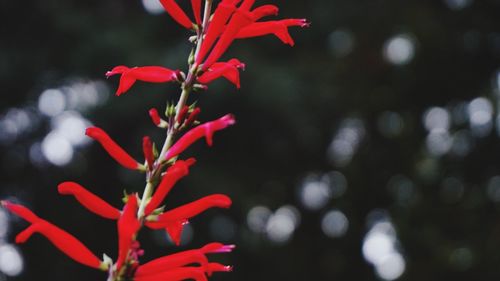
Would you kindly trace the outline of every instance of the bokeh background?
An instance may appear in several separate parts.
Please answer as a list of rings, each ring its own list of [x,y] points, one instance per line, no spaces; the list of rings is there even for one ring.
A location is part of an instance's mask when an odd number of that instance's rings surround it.
[[[238,118],[237,125],[216,135],[214,148],[199,142],[185,154],[197,157],[198,163],[169,196],[166,206],[176,206],[215,192],[227,193],[235,202],[230,210],[212,210],[192,220],[184,233],[182,249],[196,247],[213,240],[237,244],[237,252],[213,259],[236,265],[233,274],[217,274],[212,280],[499,280],[500,269],[500,0],[312,0],[308,1],[268,1],[281,6],[280,17],[306,17],[313,23],[309,29],[290,29],[297,44],[291,48],[270,37],[235,42],[226,57],[237,57],[247,64],[239,91],[224,80],[211,85],[209,91],[191,96],[202,108],[201,120],[211,120],[232,111]],[[100,147],[83,136],[84,128],[93,124],[103,128],[137,158],[141,158],[141,137],[149,134],[159,143],[164,137],[149,121],[147,110],[179,97],[176,86],[139,83],[120,99],[112,95],[118,84],[116,77],[105,81],[104,72],[117,65],[159,65],[184,69],[189,51],[188,34],[159,9],[157,0],[50,0],[42,1],[0,1],[0,198],[21,202],[81,239],[96,254],[106,253],[115,258],[117,250],[115,224],[87,212],[72,199],[57,195],[56,184],[70,179],[79,182],[117,207],[123,190],[140,191],[144,185],[142,176],[119,167]],[[37,234],[24,245],[13,245],[14,236],[28,224],[0,209],[0,280],[104,280],[104,275],[71,261]],[[143,231],[140,236],[148,260],[177,250],[162,232]]]

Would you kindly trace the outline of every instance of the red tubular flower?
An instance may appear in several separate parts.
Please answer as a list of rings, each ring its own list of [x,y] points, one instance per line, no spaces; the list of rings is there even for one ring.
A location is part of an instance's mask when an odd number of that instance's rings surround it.
[[[148,136],[144,136],[146,137],[143,137],[143,151],[145,159],[147,163],[149,171],[150,170],[152,170],[154,161],[153,146],[153,145],[150,138]]]
[[[140,223],[137,218],[136,213],[137,215],[138,204],[136,194],[128,195],[128,200],[124,208],[121,216],[118,221],[117,225],[119,238],[119,243],[118,258],[116,264],[117,271],[119,271],[126,259],[131,248],[134,237],[136,233],[140,227]]]
[[[116,92],[116,95],[119,96],[129,90],[137,80],[146,82],[157,83],[163,83],[172,81],[177,80],[178,71],[173,70],[166,68],[158,66],[152,66],[136,67],[130,68],[126,66],[118,66],[109,71],[106,74],[106,78],[117,74],[121,74],[119,86]]]
[[[189,107],[188,106],[184,106],[180,111],[178,115],[177,114],[177,118],[176,120],[178,124],[182,124],[182,121],[183,123],[185,117],[189,110]]]
[[[25,243],[36,231],[44,236],[55,246],[61,251],[74,260],[87,266],[98,269],[106,270],[107,266],[98,258],[85,246],[77,239],[75,237],[54,225],[36,216],[28,209],[20,205],[14,204],[7,201],[1,201],[2,206],[31,223],[29,227],[16,236],[16,243]]]
[[[234,115],[228,114],[216,120],[202,124],[192,129],[185,134],[170,148],[166,154],[165,159],[167,160],[172,158],[178,155],[182,152],[193,143],[200,138],[204,136],[208,145],[211,146],[213,142],[213,134],[217,131],[224,129],[229,126],[235,123]]]
[[[189,126],[194,123],[194,122],[200,113],[201,111],[202,110],[198,107],[197,107],[192,111],[184,124],[186,127]]]
[[[205,270],[209,276],[211,276],[213,272],[230,272],[234,269],[233,268],[232,266],[223,265],[219,263],[209,263],[205,268]]]
[[[279,38],[282,42],[291,46],[294,46],[294,41],[288,32],[288,27],[293,26],[307,27],[310,24],[304,19],[284,19],[286,20],[275,21],[261,22],[257,22],[247,26],[241,29],[236,36],[237,39],[254,37],[267,35],[269,34],[273,34]]]
[[[236,59],[232,59],[227,62],[221,62],[215,63],[204,73],[198,78],[199,83],[207,84],[218,78],[223,77],[230,81],[231,83],[235,84],[238,89],[240,88],[240,82],[239,69],[245,69],[245,64]]]
[[[201,16],[201,0],[191,0],[191,3],[195,19],[196,23],[199,25],[203,24],[202,23]]]
[[[99,142],[112,158],[113,158],[119,163],[126,168],[135,170],[140,169],[142,165],[135,160],[126,152],[115,142],[111,139],[107,133],[101,129],[97,127],[91,127],[86,129],[86,135]]]
[[[203,269],[199,267],[181,267],[162,272],[154,275],[150,275],[134,277],[134,281],[148,281],[169,280],[190,280],[192,279],[196,281],[206,281],[208,280]]]
[[[146,226],[147,226],[153,229],[160,229],[164,228],[168,233],[173,242],[177,245],[179,245],[184,224],[187,224],[189,219],[210,208],[216,207],[223,208],[228,208],[231,204],[231,199],[224,195],[217,194],[215,195],[207,196],[203,198],[166,212],[158,216],[155,221],[146,222]]]
[[[196,64],[201,64],[202,61],[208,53],[217,39],[223,31],[227,22],[230,18],[233,13],[236,9],[236,5],[242,0],[224,0],[219,3],[213,15],[213,17],[208,27],[207,32],[201,46],[200,51],[196,59]]]
[[[232,202],[228,196],[220,194],[213,194],[215,195],[210,195],[197,200],[186,204],[166,212],[158,216],[155,221],[148,222],[147,226],[155,229],[159,229],[164,228],[168,225],[177,222],[185,221],[207,210],[208,209],[216,207],[221,208],[228,208],[231,206]]]
[[[212,272],[216,271],[223,272],[228,272],[232,271],[232,267],[223,265],[218,263],[209,263],[204,267],[196,267],[190,266],[184,267],[180,267],[173,269],[164,271],[160,273],[152,275],[140,276],[135,276],[133,281],[146,281],[169,280],[182,280],[193,279],[197,281],[206,281],[208,277],[204,276],[206,271],[210,276]]]
[[[224,253],[231,252],[235,245],[225,245],[221,243],[210,243],[201,248],[184,251],[158,258],[140,266],[135,273],[135,277],[151,275],[157,274],[164,271],[192,264],[197,264],[202,267],[207,268],[209,264],[206,254],[217,253]]]
[[[149,114],[153,123],[157,126],[160,126],[162,122],[162,120],[157,110],[158,109],[152,108],[149,110]]]
[[[162,203],[166,196],[179,179],[189,174],[189,167],[193,165],[197,161],[193,158],[185,160],[178,160],[168,169],[166,173],[163,177],[154,194],[151,198],[145,209],[145,214],[148,215],[152,212]]]
[[[236,36],[240,29],[253,23],[253,18],[252,13],[247,10],[249,10],[248,3],[253,2],[249,0],[245,0],[240,7],[234,13],[222,34],[221,33],[220,38],[209,55],[204,63],[202,69],[206,71],[213,64],[221,57],[235,39]]]
[[[279,10],[279,9],[277,6],[273,5],[265,5],[258,7],[253,10],[252,9],[253,20],[256,21],[264,17],[273,15],[275,16],[278,14]]]
[[[120,216],[120,211],[113,207],[103,200],[97,196],[90,192],[80,185],[74,182],[64,182],[58,185],[58,193],[65,195],[72,195],[85,207],[92,212],[105,218],[117,220]]]
[[[0,205],[18,216],[31,223],[33,223],[37,222],[40,218],[33,213],[32,211],[25,207],[21,205],[12,203],[8,201],[0,201]]]
[[[193,28],[193,24],[191,21],[184,12],[174,0],[160,0],[161,3],[164,8],[171,17],[177,22],[181,25],[188,29],[192,29]]]

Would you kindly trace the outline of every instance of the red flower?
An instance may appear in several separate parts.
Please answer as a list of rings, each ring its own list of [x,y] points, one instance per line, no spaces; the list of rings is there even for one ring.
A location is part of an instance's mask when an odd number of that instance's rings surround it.
[[[120,216],[120,211],[113,207],[103,200],[97,196],[93,194],[80,185],[74,182],[64,182],[58,185],[58,193],[65,195],[72,195],[85,207],[92,212],[105,218],[117,220]]]
[[[123,166],[130,169],[137,170],[142,168],[142,165],[135,160],[115,142],[111,139],[107,133],[101,129],[97,127],[91,127],[86,129],[86,135],[90,137],[99,142],[102,146],[108,153],[114,159]]]
[[[34,223],[41,219],[32,212],[32,211],[25,207],[21,205],[12,203],[8,201],[0,201],[1,206],[7,209],[18,216],[31,223]]]
[[[181,267],[165,271],[158,274],[138,277],[134,277],[134,281],[147,281],[170,280],[182,280],[193,279],[197,281],[206,281],[207,277],[205,276],[205,272],[211,272],[215,271],[228,272],[232,270],[232,266],[227,266],[216,263],[209,263],[205,268],[188,266],[186,267]]]
[[[118,258],[116,262],[116,268],[118,272],[120,270],[128,255],[131,248],[134,237],[136,233],[140,227],[140,223],[136,216],[138,207],[137,196],[134,194],[127,196],[128,199],[122,214],[117,223],[119,243]]]
[[[203,70],[207,70],[213,64],[218,61],[234,40],[239,30],[244,27],[250,25],[253,21],[253,17],[251,13],[247,9],[243,8],[249,5],[244,5],[250,0],[245,0],[241,6],[234,12],[229,22],[225,28],[219,39],[203,64]]]
[[[293,26],[307,27],[310,24],[304,19],[284,19],[286,20],[275,21],[261,22],[257,22],[247,26],[241,29],[236,36],[237,39],[254,37],[267,35],[269,34],[273,34],[279,38],[282,42],[291,46],[294,46],[294,41],[288,32],[288,27]]]
[[[153,168],[153,164],[155,160],[155,159],[153,151],[153,145],[150,138],[148,136],[144,136],[146,137],[143,137],[143,151],[146,162],[149,170],[152,170]]]
[[[215,63],[204,73],[198,78],[199,83],[207,84],[218,78],[223,77],[230,81],[231,83],[235,84],[237,88],[240,88],[240,80],[239,73],[238,69],[245,69],[245,64],[236,59],[232,59],[227,62],[221,62]]]
[[[206,254],[215,253],[225,253],[230,252],[234,249],[234,245],[226,245],[219,243],[210,243],[199,249],[196,249],[184,251],[158,258],[140,266],[138,268],[135,274],[135,278],[139,277],[158,274],[162,272],[191,264],[197,264],[201,267],[208,268],[209,263]],[[212,272],[208,272],[209,276]]]
[[[185,122],[184,125],[187,127],[194,123],[194,122],[198,116],[200,114],[201,110],[199,107],[195,107]]]
[[[180,244],[180,237],[183,229],[183,225],[187,223],[189,219],[201,213],[210,208],[216,207],[223,208],[229,208],[232,202],[230,198],[221,194],[217,194],[208,196],[166,212],[160,215],[153,221],[146,222],[147,226],[153,229],[166,229],[176,246]]]
[[[195,20],[198,25],[200,25],[202,24],[201,15],[201,0],[191,0],[191,3]]]
[[[118,66],[107,72],[106,75],[109,79],[109,77],[117,74],[121,74],[119,86],[116,92],[116,95],[119,96],[129,90],[137,80],[146,82],[159,83],[163,83],[173,81],[178,79],[178,72],[170,69],[158,66],[152,66],[136,67],[130,68],[126,66]]]
[[[227,22],[230,18],[234,11],[236,10],[236,5],[242,0],[222,0],[218,5],[214,13],[203,42],[202,43],[200,51],[196,59],[196,64],[201,64],[202,61],[208,53],[217,39],[223,31]]]
[[[220,194],[213,194],[215,195],[210,195],[197,200],[186,204],[166,212],[158,216],[157,220],[149,224],[152,226],[159,226],[166,223],[170,222],[187,220],[205,211],[210,208],[216,207],[221,208],[228,208],[231,206],[232,202],[228,196]]]
[[[265,5],[258,7],[253,10],[252,9],[253,20],[256,21],[264,17],[273,15],[275,16],[278,14],[279,10],[279,9],[277,6],[273,5]]]
[[[170,148],[166,154],[165,159],[167,160],[172,158],[178,155],[182,152],[193,143],[200,138],[204,136],[206,139],[208,145],[211,146],[213,142],[213,135],[216,131],[224,129],[229,126],[235,123],[234,115],[228,114],[216,120],[202,124],[192,129],[185,134]]]
[[[16,239],[16,243],[24,243],[36,232],[41,234],[51,241],[54,246],[71,258],[76,261],[87,266],[103,270],[107,270],[107,265],[100,260],[85,246],[77,239],[75,237],[54,225],[38,217],[29,210],[23,206],[11,203],[7,201],[1,201],[2,206],[31,223],[29,227],[17,235]]]
[[[189,107],[188,106],[184,106],[180,111],[178,115],[177,116],[176,122],[179,124],[182,124],[187,113],[188,113],[189,109]]]
[[[149,114],[152,121],[156,126],[161,127],[162,125],[162,121],[164,122],[166,121],[162,120],[157,110],[158,109],[152,108],[149,110]]]
[[[169,168],[158,186],[156,191],[150,200],[148,204],[145,209],[145,214],[148,215],[152,212],[162,203],[166,196],[179,179],[189,174],[189,167],[197,161],[193,158],[185,160],[178,160]]]
[[[193,24],[191,21],[184,12],[174,0],[160,0],[161,3],[164,8],[171,17],[177,22],[184,27],[188,29],[192,29],[193,28]]]
[[[255,23],[262,18],[271,15],[277,15],[279,8],[273,5],[265,5],[258,7],[251,11],[250,10],[255,1],[253,0],[244,0],[240,7],[236,8],[239,1],[233,0],[227,0],[220,3],[215,11],[199,53],[196,59],[196,64],[201,64],[209,52],[210,53],[203,64],[202,70],[206,71],[221,57],[235,39],[261,36],[269,34],[274,34],[287,44],[293,45],[294,43],[287,30],[288,26],[308,26],[308,23],[302,19],[289,19],[277,21],[263,22]]]

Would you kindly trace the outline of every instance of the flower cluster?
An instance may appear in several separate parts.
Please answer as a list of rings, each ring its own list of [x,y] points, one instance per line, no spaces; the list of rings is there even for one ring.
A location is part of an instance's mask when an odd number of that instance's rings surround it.
[[[7,201],[0,201],[2,206],[31,224],[15,238],[17,243],[24,243],[34,232],[44,236],[65,254],[81,264],[108,272],[108,280],[134,280],[138,281],[161,280],[205,280],[215,272],[230,272],[232,267],[208,261],[207,254],[232,252],[234,246],[214,242],[197,249],[184,251],[164,256],[145,263],[140,263],[140,258],[144,253],[136,236],[143,227],[165,230],[176,245],[180,244],[183,227],[192,218],[211,208],[229,208],[232,202],[228,196],[221,194],[210,195],[176,208],[166,210],[162,203],[175,184],[189,173],[190,168],[197,161],[193,158],[179,159],[182,152],[199,139],[204,138],[211,147],[214,133],[234,124],[236,119],[230,114],[209,122],[199,124],[198,117],[201,111],[195,104],[187,105],[188,96],[193,90],[207,89],[209,83],[222,77],[240,88],[240,69],[244,69],[245,64],[234,58],[226,61],[219,61],[234,40],[272,34],[276,36],[285,44],[295,44],[288,31],[289,26],[309,26],[305,19],[289,19],[273,21],[260,21],[264,17],[278,14],[278,8],[272,4],[253,8],[254,0],[221,0],[212,14],[213,0],[205,0],[203,16],[201,0],[190,0],[194,16],[193,22],[174,0],[160,0],[161,4],[177,23],[195,33],[191,40],[194,46],[188,61],[189,69],[187,73],[158,66],[131,67],[118,66],[107,72],[106,76],[121,75],[116,95],[120,95],[130,90],[136,81],[156,83],[179,82],[182,92],[176,104],[169,102],[163,118],[155,107],[148,111],[154,125],[166,131],[166,137],[162,149],[158,150],[151,138],[145,135],[142,143],[144,162],[139,162],[122,148],[103,130],[97,127],[86,128],[86,135],[99,143],[108,154],[122,166],[145,174],[146,186],[141,196],[137,193],[127,194],[124,199],[124,206],[120,209],[111,205],[76,182],[63,182],[58,187],[58,192],[63,195],[71,195],[90,212],[107,219],[116,221],[118,236],[118,252],[114,261],[106,255],[100,260],[83,243],[67,232],[39,217],[23,206]],[[187,130],[181,137],[177,135]]]

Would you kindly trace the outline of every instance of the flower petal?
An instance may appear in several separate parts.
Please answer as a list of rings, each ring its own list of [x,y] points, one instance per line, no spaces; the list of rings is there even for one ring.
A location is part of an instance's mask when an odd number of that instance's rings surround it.
[[[161,3],[164,8],[171,17],[177,22],[184,27],[188,29],[192,29],[193,25],[191,21],[184,12],[174,0],[160,0]]]
[[[87,190],[82,186],[74,182],[64,182],[58,185],[58,193],[65,195],[72,195],[85,207],[92,212],[105,218],[117,220],[120,216],[120,211],[109,204],[97,196]]]
[[[293,26],[307,27],[309,25],[305,19],[284,19],[286,20],[275,21],[261,22],[257,22],[247,26],[241,29],[236,36],[238,39],[255,37],[273,34],[279,38],[282,42],[291,46],[294,46],[294,41],[288,32],[288,27]]]
[[[135,274],[135,277],[145,276],[158,274],[164,271],[166,271],[191,264],[197,264],[201,267],[206,269],[218,269],[214,267],[220,267],[213,264],[209,264],[206,254],[211,253],[226,253],[231,251],[234,247],[234,245],[225,245],[221,243],[214,242],[206,245],[201,248],[184,251],[161,257],[139,266]],[[211,270],[216,271],[218,270]]]
[[[231,83],[235,84],[237,88],[240,88],[240,82],[239,73],[238,69],[244,69],[245,65],[236,59],[232,59],[227,62],[221,62],[215,63],[204,73],[198,78],[199,83],[207,84],[218,78],[223,77],[230,81]]]
[[[153,145],[150,138],[148,136],[144,136],[146,137],[143,137],[143,151],[146,162],[149,170],[152,170],[155,159],[153,151]]]
[[[86,135],[90,137],[99,142],[112,158],[113,158],[119,163],[126,168],[135,170],[140,169],[141,165],[135,160],[126,152],[117,143],[112,140],[106,132],[101,129],[97,127],[91,127],[86,129]]]
[[[123,212],[117,224],[119,240],[119,246],[118,257],[116,263],[117,270],[120,270],[127,257],[132,245],[133,238],[140,227],[140,223],[137,218],[136,213],[137,215],[138,203],[137,198],[135,194],[133,194],[128,196],[127,202],[123,210]]]
[[[202,23],[201,16],[201,0],[191,0],[191,3],[195,19],[196,23],[199,25],[203,24]]]
[[[204,269],[197,267],[181,267],[170,270],[164,271],[160,273],[152,275],[134,277],[134,281],[148,281],[169,280],[188,280],[192,279],[196,281],[207,281],[207,277],[205,275]]]
[[[208,29],[203,42],[202,43],[200,51],[196,59],[196,63],[200,64],[212,47],[216,40],[222,33],[224,29],[227,22],[236,9],[236,5],[242,0],[222,0],[218,5],[209,24]]]
[[[189,167],[193,165],[197,161],[193,158],[185,160],[178,160],[168,169],[166,173],[163,177],[158,187],[145,209],[145,214],[148,215],[152,212],[162,203],[166,196],[179,179],[189,174]]]
[[[25,207],[21,205],[12,203],[8,201],[0,201],[0,205],[18,216],[31,223],[34,223],[41,219],[32,212],[32,211]]]
[[[137,270],[134,276],[136,277],[152,275],[158,274],[162,272],[177,268],[191,264],[197,264],[200,266],[208,266],[208,260],[206,256],[198,249],[189,250],[176,253],[159,258],[158,258],[140,266]]]
[[[6,207],[10,211],[18,215],[32,224],[26,229],[16,236],[16,243],[23,243],[27,241],[31,235],[37,232],[46,237],[52,244],[69,257],[78,262],[87,266],[99,269],[104,269],[103,263],[81,242],[76,238],[70,234],[56,226],[36,216],[28,209],[23,206],[11,203],[7,201],[1,201],[2,206]]]
[[[279,10],[279,9],[277,6],[273,5],[264,5],[259,7],[258,7],[253,10],[252,9],[253,20],[255,21],[259,20],[264,17],[273,15],[275,16],[278,14]]]
[[[216,120],[202,124],[192,129],[182,136],[168,151],[165,156],[166,160],[170,159],[178,155],[182,152],[193,143],[201,137],[205,137],[208,145],[211,146],[212,142],[213,134],[217,131],[224,129],[229,126],[235,123],[234,115],[228,114]]]
[[[193,217],[207,210],[208,209],[216,207],[221,208],[228,208],[231,206],[232,202],[228,196],[220,194],[213,194],[215,195],[210,195],[197,200],[186,204],[166,212],[158,216],[155,221],[148,222],[148,227],[155,229],[164,228],[172,223],[176,223],[188,220]]]
[[[145,82],[158,83],[163,83],[172,81],[177,80],[178,71],[158,66],[149,66],[137,67],[129,68],[125,66],[118,66],[107,72],[105,76],[109,77],[117,74],[121,74],[120,83],[115,95],[119,96],[129,90],[137,80]]]
[[[253,23],[253,17],[251,13],[245,7],[249,5],[244,5],[249,1],[245,0],[241,6],[241,7],[237,9],[227,25],[213,49],[203,64],[203,70],[206,70],[220,58],[228,48],[234,40],[240,29]]]

